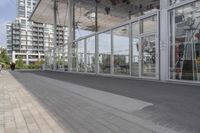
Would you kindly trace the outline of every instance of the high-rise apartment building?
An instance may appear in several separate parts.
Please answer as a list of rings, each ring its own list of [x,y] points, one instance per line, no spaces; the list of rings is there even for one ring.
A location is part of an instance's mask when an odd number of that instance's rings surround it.
[[[44,59],[44,51],[48,49],[53,47],[53,26],[39,23],[35,23],[31,21],[28,20],[28,19],[32,12],[36,4],[37,0],[17,0],[16,3],[17,8],[16,13],[16,19],[14,22],[10,23],[7,24],[7,42],[8,54],[9,54],[12,61],[13,62],[15,62],[21,56],[25,64],[34,64],[36,61]],[[62,45],[66,42],[65,31],[66,33],[66,28],[61,27],[57,26],[57,45]]]

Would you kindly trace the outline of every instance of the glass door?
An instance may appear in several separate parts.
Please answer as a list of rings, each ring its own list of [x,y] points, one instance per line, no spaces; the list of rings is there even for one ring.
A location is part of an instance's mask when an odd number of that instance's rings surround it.
[[[141,66],[142,73],[141,71],[142,76],[146,76],[155,77],[156,69],[156,46],[155,35],[152,35],[148,36],[142,37],[141,42],[141,53],[142,51],[141,55],[142,57],[141,61],[141,65],[142,67]]]
[[[159,78],[159,58],[158,39],[159,41],[158,34],[158,19],[157,14],[156,14],[149,17],[144,17],[144,18],[133,23],[132,24],[132,49],[131,56],[132,54],[131,74],[133,76],[135,76],[147,78]]]
[[[159,56],[158,37],[158,15],[156,15],[149,17],[145,18],[140,21],[140,31],[141,35],[140,40],[141,38],[140,45],[141,43],[140,48],[140,64],[140,73],[141,77],[148,77],[155,78],[159,78]]]

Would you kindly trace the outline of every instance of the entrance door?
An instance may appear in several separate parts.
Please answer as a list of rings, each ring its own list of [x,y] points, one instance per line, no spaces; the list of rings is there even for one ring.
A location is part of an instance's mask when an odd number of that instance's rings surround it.
[[[135,76],[147,78],[159,78],[159,64],[158,39],[158,19],[157,14],[154,14],[154,15],[146,17],[143,17],[143,19],[141,19],[133,23],[132,24],[132,70],[132,75]]]

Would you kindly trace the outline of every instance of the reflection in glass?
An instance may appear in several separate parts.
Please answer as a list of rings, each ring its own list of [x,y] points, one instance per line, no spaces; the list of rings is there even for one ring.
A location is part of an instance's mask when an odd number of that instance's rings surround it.
[[[99,72],[102,73],[110,73],[111,71],[110,72],[111,66],[111,36],[110,32],[106,32],[108,33],[103,33],[98,36],[99,52]]]
[[[56,69],[59,70],[64,70],[62,69],[63,67],[63,58],[62,53],[63,55],[62,51],[63,53],[62,48],[63,47],[58,47],[56,51],[57,51],[56,65]]]
[[[77,71],[77,42],[74,42],[71,44],[72,48],[72,71]]]
[[[95,37],[93,36],[91,37],[90,37],[86,39],[86,51],[87,65],[87,72],[92,73],[96,72],[95,71]]]
[[[50,70],[51,68],[51,50],[49,50],[45,52],[45,69]]]
[[[68,45],[64,45],[66,46],[63,46],[63,57],[64,59],[63,58],[64,64],[64,71],[68,71]]]
[[[172,10],[170,14],[171,20],[171,33],[170,60],[170,78],[172,79],[185,80],[196,80],[200,81],[200,15],[199,11],[200,7],[200,2],[194,2],[194,3],[186,5],[176,9]]]
[[[185,1],[186,0],[169,0],[169,4],[172,5]]]
[[[156,32],[157,28],[157,16],[153,16],[142,20],[142,24],[141,22],[142,27],[142,31],[141,32],[143,33]]]
[[[134,76],[138,76],[139,74],[139,24],[140,23],[136,22],[132,24],[132,75]]]
[[[59,49],[57,48],[55,49],[56,55],[55,59],[56,61],[56,70],[59,70]]]
[[[156,51],[155,46],[156,46],[155,41],[155,35],[151,35],[153,36],[142,37],[141,43],[142,51],[142,75],[145,76],[155,76],[155,72],[156,60],[156,56],[155,56],[156,54],[155,49]]]
[[[123,26],[119,28],[113,30],[113,46],[114,62],[114,74],[129,74],[129,32],[128,25],[124,26]]]
[[[80,72],[84,72],[85,70],[85,53],[84,55],[85,47],[85,42],[84,44],[85,40],[82,40],[78,42],[78,47],[76,48],[78,48],[77,52],[78,60],[78,65],[77,63],[78,67],[78,71]]]

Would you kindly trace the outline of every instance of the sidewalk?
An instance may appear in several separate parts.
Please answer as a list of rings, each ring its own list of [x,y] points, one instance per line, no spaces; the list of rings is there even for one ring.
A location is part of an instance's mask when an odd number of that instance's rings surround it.
[[[60,124],[62,123],[64,130],[70,133],[175,133],[179,132],[170,128],[165,125],[160,125],[150,120],[141,118],[133,114],[144,109],[154,107],[152,103],[133,98],[118,95],[104,91],[102,91],[92,88],[79,85],[69,82],[62,81],[42,76],[28,72],[10,72],[17,80],[19,82],[36,98],[43,107],[53,114]],[[53,76],[58,76],[61,74],[59,73]],[[79,79],[80,81],[84,79]]]
[[[48,111],[43,108],[29,92],[18,82],[16,80],[10,73],[6,71],[2,71],[2,73],[0,73],[0,133],[64,133],[64,131],[62,127],[49,115]],[[65,132],[67,132],[66,129]]]

